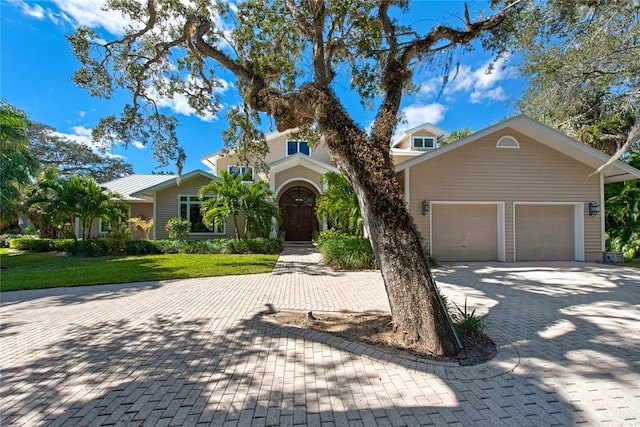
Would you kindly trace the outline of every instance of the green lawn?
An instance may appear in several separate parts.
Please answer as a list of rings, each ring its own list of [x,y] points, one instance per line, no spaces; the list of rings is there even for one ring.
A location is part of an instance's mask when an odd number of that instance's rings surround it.
[[[89,258],[66,256],[55,253],[32,253],[10,254],[4,249],[0,254],[0,290],[5,291],[59,287],[162,280],[182,278],[262,273],[271,272],[279,255],[178,254],[133,256],[118,256]]]

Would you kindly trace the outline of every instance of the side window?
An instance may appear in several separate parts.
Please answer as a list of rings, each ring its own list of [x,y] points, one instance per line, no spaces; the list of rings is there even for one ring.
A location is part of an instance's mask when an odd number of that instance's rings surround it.
[[[200,208],[201,200],[196,196],[179,196],[179,207],[180,217],[191,222],[191,233],[202,233],[225,234],[225,225],[216,223],[213,224],[213,230],[209,230],[204,224],[202,220],[202,216]]]
[[[420,150],[431,149],[435,148],[435,138],[431,137],[414,137],[413,140],[413,148],[416,149]]]
[[[254,181],[253,174],[253,167],[249,166],[229,166],[228,169],[229,173],[234,176],[241,176],[243,181]]]
[[[287,143],[287,155],[292,155],[297,153],[301,153],[306,155],[310,155],[310,148],[307,141],[287,140],[286,145]]]

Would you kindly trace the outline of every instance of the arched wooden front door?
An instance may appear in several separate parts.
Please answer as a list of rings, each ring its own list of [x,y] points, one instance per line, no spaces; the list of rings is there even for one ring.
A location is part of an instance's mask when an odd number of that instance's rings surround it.
[[[281,196],[279,204],[283,221],[281,231],[285,231],[285,241],[310,241],[314,230],[317,230],[317,220],[315,217],[315,207],[316,197],[315,193],[306,187],[298,186],[289,189]]]

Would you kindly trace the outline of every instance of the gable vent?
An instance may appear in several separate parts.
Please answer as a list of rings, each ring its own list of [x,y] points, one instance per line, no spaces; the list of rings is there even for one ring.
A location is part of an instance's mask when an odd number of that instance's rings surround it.
[[[514,138],[514,137],[506,135],[508,136],[504,136],[499,139],[496,145],[497,148],[507,148],[516,149],[520,148],[518,141]]]

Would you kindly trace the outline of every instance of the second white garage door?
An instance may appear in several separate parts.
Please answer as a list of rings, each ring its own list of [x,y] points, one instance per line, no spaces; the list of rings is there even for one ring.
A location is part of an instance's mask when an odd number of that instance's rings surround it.
[[[515,209],[515,229],[516,261],[562,260],[575,260],[574,241],[574,205],[532,205],[516,204]]]
[[[498,259],[498,207],[494,204],[433,204],[431,209],[432,231],[431,244],[432,254],[437,261],[494,261]]]

